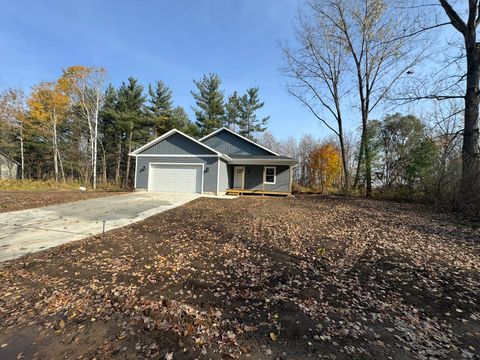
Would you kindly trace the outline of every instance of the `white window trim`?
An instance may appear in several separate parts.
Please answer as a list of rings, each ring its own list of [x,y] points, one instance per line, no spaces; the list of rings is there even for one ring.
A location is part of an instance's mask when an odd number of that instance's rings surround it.
[[[277,178],[276,170],[276,166],[265,166],[264,177],[264,184],[268,184],[275,185],[276,183],[276,176]],[[267,169],[270,169],[274,169],[274,181],[272,182],[268,182],[266,181],[267,175]]]

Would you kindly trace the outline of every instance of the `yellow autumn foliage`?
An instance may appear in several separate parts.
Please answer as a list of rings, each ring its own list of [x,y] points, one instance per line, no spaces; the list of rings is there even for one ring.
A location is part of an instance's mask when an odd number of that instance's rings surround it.
[[[331,143],[327,143],[316,148],[310,155],[308,160],[310,172],[309,177],[310,187],[315,188],[320,187],[322,192],[329,188],[340,184],[342,171],[342,167],[341,154],[337,146]]]
[[[65,90],[59,82],[42,82],[32,88],[32,91],[28,100],[27,101],[29,109],[30,126],[36,128],[37,131],[42,132],[48,132],[50,131],[64,121],[69,107],[69,98]]]

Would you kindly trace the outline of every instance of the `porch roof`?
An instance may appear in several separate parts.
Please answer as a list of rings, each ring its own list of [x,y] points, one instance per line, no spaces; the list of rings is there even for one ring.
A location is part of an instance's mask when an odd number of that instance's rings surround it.
[[[229,164],[240,165],[294,165],[298,162],[294,159],[286,156],[264,155],[230,155],[231,160],[228,161]]]

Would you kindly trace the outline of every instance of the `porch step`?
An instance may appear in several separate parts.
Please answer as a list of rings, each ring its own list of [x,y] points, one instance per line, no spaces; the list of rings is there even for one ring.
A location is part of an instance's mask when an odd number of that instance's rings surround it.
[[[260,195],[265,196],[263,195],[272,196],[291,196],[291,193],[287,192],[268,191],[258,190],[237,189],[228,189],[226,192],[227,195]]]

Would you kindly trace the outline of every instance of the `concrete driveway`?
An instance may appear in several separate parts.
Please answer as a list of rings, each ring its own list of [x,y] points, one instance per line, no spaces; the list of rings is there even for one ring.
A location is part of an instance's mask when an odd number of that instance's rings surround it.
[[[72,241],[81,239],[102,233],[105,220],[105,231],[110,230],[136,222],[158,213],[180,206],[201,196],[196,194],[164,193],[132,193],[121,195],[105,197],[58,205],[12,212],[0,213],[0,262],[18,257],[31,252],[42,250]]]

